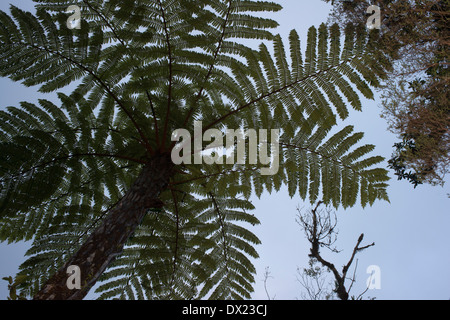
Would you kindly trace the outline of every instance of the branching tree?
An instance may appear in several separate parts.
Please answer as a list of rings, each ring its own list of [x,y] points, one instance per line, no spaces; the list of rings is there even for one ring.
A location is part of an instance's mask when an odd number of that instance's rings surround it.
[[[377,32],[349,26],[342,31],[337,25],[309,29],[305,55],[301,54],[299,37],[294,30],[290,33],[287,53],[281,37],[269,31],[279,24],[272,19],[257,17],[260,12],[278,12],[282,7],[274,2],[246,0],[137,0],[131,1],[109,0],[36,0],[36,14],[11,6],[10,13],[0,12],[0,75],[30,86],[39,86],[40,92],[54,92],[71,84],[77,85],[70,95],[58,93],[60,104],[40,99],[38,105],[25,102],[0,112],[0,241],[34,240],[21,269],[27,280],[19,289],[37,299],[82,299],[100,279],[99,298],[142,299],[229,299],[248,298],[253,289],[255,269],[250,259],[258,256],[255,246],[261,242],[246,226],[258,224],[258,219],[248,212],[254,208],[249,199],[253,193],[260,197],[264,189],[270,192],[286,184],[291,196],[296,194],[315,203],[320,193],[326,203],[348,208],[359,200],[364,207],[379,199],[387,200],[387,171],[376,167],[384,158],[370,155],[374,145],[359,145],[364,134],[353,132],[352,126],[336,129],[337,120],[348,118],[348,106],[361,111],[360,94],[373,99],[371,86],[376,86],[385,75],[377,59]],[[171,155],[176,145],[171,134],[180,127],[194,133],[194,120],[203,122],[202,136],[209,129],[281,129],[279,143],[279,170],[274,176],[261,174],[262,165],[247,160],[240,164],[173,163]],[[68,29],[66,7],[76,4],[82,9],[81,29]],[[81,289],[69,289],[66,284],[69,265],[79,266],[81,273]],[[264,41],[256,51],[245,44],[246,38]],[[187,154],[190,159],[199,155]]]
[[[299,209],[298,219],[298,223],[304,231],[307,239],[311,244],[310,255],[310,267],[299,273],[301,278],[299,280],[302,285],[307,291],[308,297],[313,300],[317,300],[325,298],[327,299],[331,298],[326,286],[323,268],[325,268],[332,273],[335,281],[334,291],[340,300],[348,300],[350,291],[355,280],[355,272],[351,279],[347,275],[357,253],[375,245],[374,243],[364,246],[360,246],[365,234],[360,235],[348,261],[343,267],[340,273],[335,265],[324,258],[319,249],[326,248],[337,253],[337,249],[332,246],[336,240],[337,233],[336,229],[337,221],[335,214],[330,208],[319,209],[323,202],[319,201],[314,208],[309,211],[302,213]],[[317,261],[322,266],[316,266]],[[350,285],[345,284],[350,279]]]
[[[382,96],[382,115],[388,122],[390,130],[399,136],[400,142],[395,145],[395,150],[389,165],[395,172],[399,179],[405,178],[416,186],[424,182],[442,185],[450,164],[450,109],[448,101],[450,100],[449,81],[450,35],[448,26],[450,13],[448,0],[382,0],[377,2],[381,8],[382,14],[381,33],[379,45],[382,53],[379,57],[380,61],[391,61],[387,79],[381,88]],[[368,15],[365,10],[373,3],[368,0],[356,0],[352,1],[333,1],[334,9],[330,21],[341,23],[351,23],[364,26]]]
[[[334,298],[335,294],[333,291],[333,284],[328,279],[329,270],[321,265],[318,265],[317,260],[311,258],[308,263],[310,267],[301,269],[297,267],[297,280],[303,288],[301,295],[302,300],[330,300]]]
[[[267,284],[269,279],[274,277],[272,276],[271,275],[270,268],[268,267],[266,267],[263,276],[264,288],[266,295],[269,301],[270,300],[275,300],[276,295],[272,296],[269,293],[268,287]]]

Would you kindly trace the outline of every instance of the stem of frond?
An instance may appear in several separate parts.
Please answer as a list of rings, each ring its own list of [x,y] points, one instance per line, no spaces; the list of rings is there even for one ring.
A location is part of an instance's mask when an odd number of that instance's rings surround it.
[[[172,51],[170,41],[170,37],[168,29],[167,22],[165,15],[163,6],[161,1],[159,0],[158,1],[159,4],[164,27],[164,31],[167,45],[168,52],[169,72],[169,84],[168,91],[166,116],[164,124],[163,135],[161,144],[164,149],[168,127],[170,112],[172,101],[172,92],[173,72],[173,68],[172,63],[173,65]]]

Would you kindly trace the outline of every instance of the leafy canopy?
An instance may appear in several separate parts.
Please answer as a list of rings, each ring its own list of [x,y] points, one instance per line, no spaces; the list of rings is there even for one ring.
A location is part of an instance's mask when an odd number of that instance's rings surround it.
[[[373,167],[383,161],[381,157],[370,155],[375,146],[359,144],[363,136],[350,126],[337,129],[337,121],[349,117],[348,106],[361,111],[360,93],[367,98],[374,98],[370,86],[377,86],[384,75],[375,56],[376,30],[370,33],[350,26],[343,31],[336,25],[309,29],[305,54],[301,53],[299,36],[294,30],[290,33],[287,50],[281,37],[269,31],[279,24],[271,19],[258,17],[259,12],[278,12],[282,6],[268,1],[194,0],[77,1],[82,13],[81,29],[67,29],[65,9],[75,2],[60,0],[35,0],[37,11],[33,14],[12,6],[10,15],[0,11],[0,74],[29,86],[39,86],[40,92],[54,92],[73,83],[76,87],[70,95],[58,93],[59,105],[47,100],[34,104],[25,102],[0,112],[0,205],[1,211],[0,240],[9,242],[34,239],[27,260],[20,268],[29,279],[20,288],[30,295],[72,255],[132,183],[142,167],[154,154],[169,151],[174,147],[170,137],[174,129],[185,128],[192,132],[194,120],[202,120],[205,128],[280,129],[280,169],[275,176],[261,176],[258,165],[186,165],[178,165],[169,187],[161,196],[163,210],[149,212],[121,255],[105,272],[98,290],[101,298],[180,299],[202,298],[221,299],[250,298],[255,271],[250,259],[259,257],[255,247],[260,241],[248,228],[260,222],[250,211],[255,208],[248,200],[253,193],[260,197],[264,190],[271,192],[286,184],[291,196],[298,195],[312,203],[321,198],[326,203],[347,208],[360,202],[362,206],[387,198],[387,170]],[[257,51],[245,45],[247,38],[263,41]]]

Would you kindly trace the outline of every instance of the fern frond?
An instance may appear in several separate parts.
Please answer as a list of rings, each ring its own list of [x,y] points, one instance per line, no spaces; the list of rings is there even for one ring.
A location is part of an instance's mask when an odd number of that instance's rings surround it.
[[[59,105],[40,99],[38,105],[24,102],[0,113],[0,241],[34,240],[27,259],[20,269],[31,277],[24,289],[30,295],[81,246],[87,237],[104,219],[155,155],[170,153],[175,144],[170,138],[173,131],[181,127],[192,132],[194,120],[203,121],[203,133],[208,129],[266,129],[268,145],[274,140],[270,129],[280,129],[279,157],[270,154],[280,169],[273,175],[260,175],[265,165],[251,162],[247,153],[242,164],[177,164],[167,186],[159,194],[163,208],[149,210],[121,253],[103,274],[98,291],[101,299],[249,299],[253,289],[255,270],[252,260],[258,257],[256,246],[261,242],[249,227],[260,223],[249,211],[255,208],[249,201],[251,196],[280,190],[286,184],[290,195],[314,202],[320,198],[336,207],[351,207],[359,200],[364,207],[379,199],[387,200],[387,171],[377,167],[383,159],[372,155],[374,145],[360,145],[363,135],[349,126],[335,131],[338,120],[349,117],[349,107],[362,111],[360,95],[373,99],[372,88],[386,75],[375,59],[374,35],[347,26],[342,42],[339,26],[310,27],[304,54],[297,32],[292,30],[287,43],[269,31],[279,24],[270,18],[256,17],[256,13],[277,12],[282,6],[269,1],[238,0],[178,1],[169,0],[103,1],[35,0],[38,5],[36,15],[12,6],[10,15],[0,11],[0,75],[30,86],[39,85],[42,92],[54,92],[69,85],[77,86],[71,94],[58,93]],[[77,4],[82,10],[81,30],[67,28],[67,6]],[[239,40],[267,39],[256,51]],[[250,149],[249,139],[245,139],[245,149]],[[266,146],[258,145],[258,153]]]

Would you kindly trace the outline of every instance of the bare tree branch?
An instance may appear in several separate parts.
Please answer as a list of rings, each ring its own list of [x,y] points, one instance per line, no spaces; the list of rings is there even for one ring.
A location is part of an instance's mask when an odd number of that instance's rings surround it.
[[[263,283],[264,281],[264,287],[268,300],[275,300],[275,296],[274,296],[271,298],[268,291],[267,286],[267,282],[269,278],[273,278],[270,274],[272,273],[269,271],[269,267],[266,267],[265,269]]]
[[[311,243],[311,247],[309,257],[316,260],[333,273],[335,280],[335,291],[340,300],[348,300],[350,290],[355,280],[355,272],[352,279],[348,290],[345,285],[347,278],[347,273],[354,260],[356,254],[361,251],[375,245],[374,243],[364,246],[360,246],[365,234],[360,235],[354,248],[351,256],[347,263],[343,267],[340,273],[334,264],[324,259],[320,253],[320,248],[323,247],[327,248],[334,252],[338,251],[331,247],[335,241],[337,232],[335,229],[337,222],[335,213],[329,207],[324,210],[319,210],[320,205],[324,202],[319,201],[315,207],[307,213],[301,214],[299,209],[298,222],[305,232],[307,240]],[[307,288],[309,296],[317,297],[324,285],[319,282],[316,282],[319,288],[318,292],[313,292]],[[303,280],[303,283],[300,281],[304,287],[309,284]],[[318,281],[317,276],[315,281]]]

